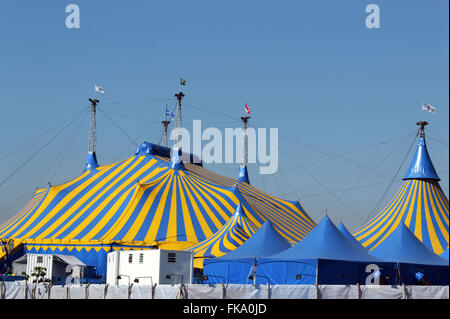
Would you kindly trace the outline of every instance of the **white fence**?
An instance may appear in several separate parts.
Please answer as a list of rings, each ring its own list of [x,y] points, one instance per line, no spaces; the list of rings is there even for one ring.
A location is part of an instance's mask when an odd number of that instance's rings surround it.
[[[30,283],[26,286],[24,282],[0,282],[0,299],[449,299],[449,286],[380,286],[376,285],[360,286],[326,285],[278,285],[272,286],[256,285],[193,285],[162,285],[146,286],[142,285],[116,286],[99,284],[85,285],[51,286],[41,284],[37,286]]]

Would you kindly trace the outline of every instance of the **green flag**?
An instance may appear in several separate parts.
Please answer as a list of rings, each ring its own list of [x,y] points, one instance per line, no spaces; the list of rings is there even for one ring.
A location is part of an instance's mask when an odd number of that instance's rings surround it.
[[[180,85],[186,85],[186,80],[185,80],[182,78],[180,78]]]

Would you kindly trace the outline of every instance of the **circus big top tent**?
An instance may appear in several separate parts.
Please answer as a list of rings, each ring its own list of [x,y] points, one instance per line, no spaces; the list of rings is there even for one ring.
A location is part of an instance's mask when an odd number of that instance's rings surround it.
[[[0,238],[12,241],[10,253],[21,254],[32,252],[74,255],[88,265],[97,267],[97,273],[104,276],[107,251],[122,249],[150,249],[156,247],[170,249],[185,249],[209,238],[223,228],[237,210],[243,209],[250,226],[242,232],[242,237],[250,237],[266,220],[270,220],[275,229],[290,243],[296,243],[308,234],[315,224],[298,201],[282,200],[264,193],[247,183],[213,173],[200,164],[182,163],[176,151],[170,159],[170,149],[145,142],[139,147],[134,156],[113,164],[102,166],[98,165],[95,155],[95,149],[90,149],[85,171],[73,180],[38,191],[28,205],[0,228]],[[0,251],[0,258],[5,257],[5,251]]]
[[[384,210],[366,224],[357,229],[353,234],[361,244],[371,250],[380,245],[400,225],[404,223],[418,239],[436,254],[441,255],[449,246],[449,202],[439,184],[440,179],[435,170],[426,147],[424,127],[428,122],[417,122],[420,127],[418,144],[414,157],[404,178],[404,182],[395,196]]]

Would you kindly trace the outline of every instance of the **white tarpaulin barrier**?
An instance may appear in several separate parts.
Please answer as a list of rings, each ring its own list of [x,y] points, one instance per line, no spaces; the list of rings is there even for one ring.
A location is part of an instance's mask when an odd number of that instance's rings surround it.
[[[153,290],[150,285],[142,285],[120,286],[96,284],[88,285],[50,286],[43,284],[36,285],[29,283],[27,288],[24,282],[0,282],[0,298],[5,299],[153,299],[265,299],[385,299],[449,299],[449,286],[385,286],[369,285],[365,286],[343,285],[277,285],[269,287],[265,285],[235,285],[231,284],[225,285],[218,284],[214,285],[156,285]]]

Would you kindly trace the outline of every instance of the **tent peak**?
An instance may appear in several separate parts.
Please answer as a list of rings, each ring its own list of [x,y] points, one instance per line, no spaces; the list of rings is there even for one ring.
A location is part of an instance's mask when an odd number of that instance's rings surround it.
[[[438,176],[432,163],[431,159],[427,150],[425,138],[424,134],[421,134],[419,139],[414,157],[403,180],[414,179],[431,179],[440,180],[439,176]]]
[[[168,166],[170,167],[168,168],[179,170],[184,170],[185,168],[184,164],[183,164],[181,156],[182,156],[182,152],[181,148],[179,149],[173,149],[171,156],[171,159]]]

